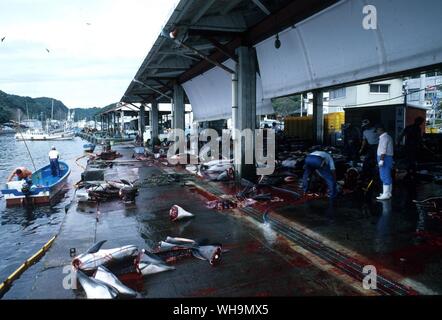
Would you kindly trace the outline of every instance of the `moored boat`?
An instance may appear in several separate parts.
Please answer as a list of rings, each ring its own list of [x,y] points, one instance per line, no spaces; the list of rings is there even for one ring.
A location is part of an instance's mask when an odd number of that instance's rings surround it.
[[[14,137],[18,140],[40,141],[55,140],[71,140],[75,137],[73,133],[48,133],[38,130],[29,130],[23,133],[17,133]]]
[[[16,133],[14,129],[10,127],[6,126],[0,126],[0,135],[7,134],[14,134]]]
[[[70,173],[70,167],[64,162],[59,161],[59,167],[60,171],[58,176],[52,176],[50,165],[48,165],[38,170],[32,174],[32,185],[30,185],[23,180],[17,181],[11,181],[6,184],[6,188],[1,190],[1,192],[4,196],[7,206],[12,206],[26,204],[49,204],[52,198],[57,194],[65,187],[67,179]]]
[[[91,143],[86,143],[88,144],[84,144],[83,147],[84,151],[87,152],[92,153],[95,149],[96,145]]]

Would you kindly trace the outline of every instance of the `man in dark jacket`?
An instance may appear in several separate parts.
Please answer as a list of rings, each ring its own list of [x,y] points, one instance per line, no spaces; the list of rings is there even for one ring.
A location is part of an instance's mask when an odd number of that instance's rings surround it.
[[[417,161],[417,156],[421,149],[423,145],[422,136],[422,125],[426,120],[422,117],[417,117],[412,125],[407,126],[403,131],[399,137],[398,142],[399,144],[405,136],[405,147],[404,149],[407,166],[408,178],[414,178],[416,173]]]

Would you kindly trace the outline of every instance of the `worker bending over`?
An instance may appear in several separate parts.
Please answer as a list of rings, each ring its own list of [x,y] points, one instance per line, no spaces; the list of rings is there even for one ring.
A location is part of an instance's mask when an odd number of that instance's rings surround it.
[[[335,166],[333,159],[329,153],[322,151],[315,151],[306,156],[305,163],[303,179],[303,183],[304,193],[308,191],[310,179],[313,173],[317,172],[320,177],[325,180],[328,188],[328,196],[332,199],[336,198],[337,194]]]
[[[7,182],[11,182],[15,175],[17,178],[17,180],[26,180],[26,182],[30,182],[32,178],[32,172],[26,168],[24,167],[19,167],[15,169],[14,169],[7,179]]]
[[[379,143],[377,151],[377,156],[380,178],[383,184],[383,192],[376,198],[379,200],[389,200],[392,196],[392,179],[393,157],[393,140],[391,136],[387,133],[383,125],[377,125],[376,129],[379,136]]]

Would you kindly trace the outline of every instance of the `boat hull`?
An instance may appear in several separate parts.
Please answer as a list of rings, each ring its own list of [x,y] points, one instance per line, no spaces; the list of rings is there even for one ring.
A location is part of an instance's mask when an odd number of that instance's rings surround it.
[[[74,135],[72,134],[59,134],[55,135],[45,134],[29,134],[26,133],[22,134],[16,134],[15,136],[16,140],[23,141],[23,140],[30,141],[57,141],[70,140],[74,139]]]
[[[94,145],[96,144],[85,144],[84,143],[83,148],[85,152],[89,152],[90,153],[94,151],[96,146]]]
[[[32,204],[41,205],[50,204],[54,197],[67,187],[67,180],[70,173],[70,169],[65,162],[60,162],[60,170],[61,174],[60,177],[55,177],[49,176],[50,172],[50,166],[44,167],[33,174],[33,186],[30,191],[26,194],[21,191],[21,187],[25,181],[14,181],[9,183],[6,189],[1,190],[2,194],[3,194],[8,207],[12,206],[27,205]]]

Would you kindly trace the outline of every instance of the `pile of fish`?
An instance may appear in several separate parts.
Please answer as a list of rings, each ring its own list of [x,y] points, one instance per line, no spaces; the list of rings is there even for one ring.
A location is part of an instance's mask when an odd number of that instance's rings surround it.
[[[226,181],[233,180],[234,176],[233,160],[229,159],[223,160],[213,160],[206,163],[200,165],[200,171],[203,176],[210,180],[215,181]]]
[[[88,201],[102,201],[116,199],[120,199],[126,203],[130,203],[135,202],[135,199],[138,194],[138,187],[134,185],[134,182],[130,182],[124,179],[119,180],[121,181],[92,181],[82,182],[78,187],[80,190],[76,192],[76,196],[77,200],[81,202]]]
[[[220,262],[222,250],[220,244],[202,244],[190,239],[167,237],[165,240],[160,242],[153,252],[143,249],[140,250],[136,245],[129,245],[121,247],[109,249],[101,249],[106,240],[101,241],[95,244],[84,253],[77,256],[72,260],[72,264],[76,273],[78,281],[86,293],[87,298],[94,299],[134,298],[139,296],[139,293],[125,285],[119,278],[126,274],[135,273],[140,276],[144,276],[167,271],[174,270],[175,268],[166,264],[187,257],[191,256],[208,261],[211,265],[215,265]]]

